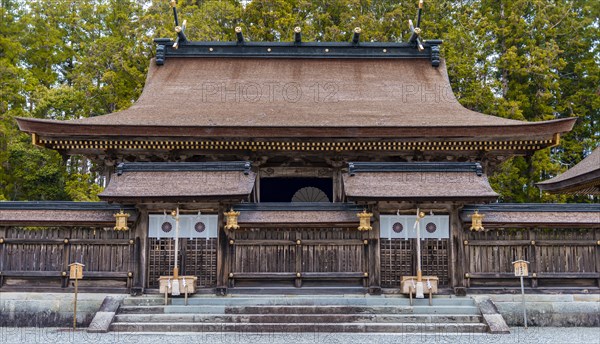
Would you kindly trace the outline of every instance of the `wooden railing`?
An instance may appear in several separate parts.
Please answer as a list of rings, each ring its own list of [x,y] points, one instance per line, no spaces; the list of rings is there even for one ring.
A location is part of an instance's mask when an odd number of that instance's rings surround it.
[[[518,259],[529,261],[529,275],[526,279],[528,287],[541,289],[548,288],[600,288],[600,230],[595,228],[579,229],[570,228],[562,229],[534,228],[507,228],[482,232],[468,232],[463,243],[464,249],[464,256],[462,262],[465,273],[465,286],[471,288],[483,288],[496,289],[519,286],[519,279],[514,276],[512,262]]]
[[[34,228],[0,227],[0,288],[20,290],[37,289],[49,290],[69,287],[69,264],[76,262],[84,264],[84,278],[79,284],[82,290],[123,290],[131,288],[135,270],[135,258],[136,242],[132,237],[130,232],[118,232],[111,230],[106,231],[101,228],[72,228],[50,227]]]

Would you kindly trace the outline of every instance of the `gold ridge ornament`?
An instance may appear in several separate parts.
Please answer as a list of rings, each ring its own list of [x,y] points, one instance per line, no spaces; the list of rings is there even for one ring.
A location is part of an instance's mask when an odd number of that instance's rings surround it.
[[[231,208],[229,212],[225,212],[224,214],[226,217],[226,222],[225,229],[229,230],[230,229],[239,229],[240,227],[238,224],[238,217],[240,214],[239,210],[238,212],[237,212],[232,209]]]

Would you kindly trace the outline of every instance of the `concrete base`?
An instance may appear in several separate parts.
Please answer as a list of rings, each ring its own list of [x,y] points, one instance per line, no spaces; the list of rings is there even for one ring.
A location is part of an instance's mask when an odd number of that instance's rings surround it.
[[[591,294],[585,295],[579,294],[565,295],[559,294],[553,295],[525,294],[528,323],[529,326],[560,327],[569,327],[573,326],[586,327],[596,327],[600,326],[600,294]],[[478,295],[473,298],[484,297],[489,297],[494,303],[502,315],[509,326],[524,326],[523,318],[522,295]]]
[[[50,293],[8,292],[0,292],[0,326],[15,327],[70,327],[73,323],[73,299],[74,295],[70,293]],[[77,325],[83,327],[87,327],[98,310],[107,294],[91,293],[79,293],[77,305]]]

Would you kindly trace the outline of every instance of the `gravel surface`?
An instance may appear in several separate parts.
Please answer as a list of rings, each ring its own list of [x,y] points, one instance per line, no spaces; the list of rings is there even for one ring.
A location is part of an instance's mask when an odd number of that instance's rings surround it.
[[[0,343],[6,344],[21,343],[33,344],[38,343],[47,343],[62,344],[73,343],[80,344],[113,343],[117,344],[138,343],[168,344],[203,343],[211,344],[224,343],[236,344],[240,343],[263,344],[310,344],[331,343],[348,344],[409,343],[438,344],[453,343],[476,344],[496,343],[503,344],[545,343],[554,344],[600,344],[600,328],[567,328],[533,327],[526,329],[519,327],[513,327],[510,334],[504,335],[444,333],[440,334],[372,334],[350,333],[222,333],[134,333],[130,332],[118,333],[114,332],[103,334],[88,333],[83,329],[74,332],[70,329],[52,328],[0,328]]]

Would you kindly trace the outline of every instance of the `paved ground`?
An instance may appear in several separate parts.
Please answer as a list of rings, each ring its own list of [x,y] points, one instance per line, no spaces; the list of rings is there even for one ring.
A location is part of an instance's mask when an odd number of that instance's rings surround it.
[[[237,343],[266,344],[327,344],[331,343],[348,344],[411,343],[444,344],[448,343],[477,344],[497,343],[502,344],[600,344],[600,328],[539,328],[533,327],[526,329],[517,327],[511,329],[511,334],[507,335],[472,334],[458,334],[454,333],[438,334],[352,334],[318,333],[193,333],[180,334],[174,333],[120,333],[92,334],[80,329],[74,332],[68,329],[50,328],[0,328],[0,343],[7,344],[25,343],[29,344],[42,343],[66,344],[70,343],[79,344],[113,343],[126,344],[131,343],[176,344],[195,343],[200,344]]]

